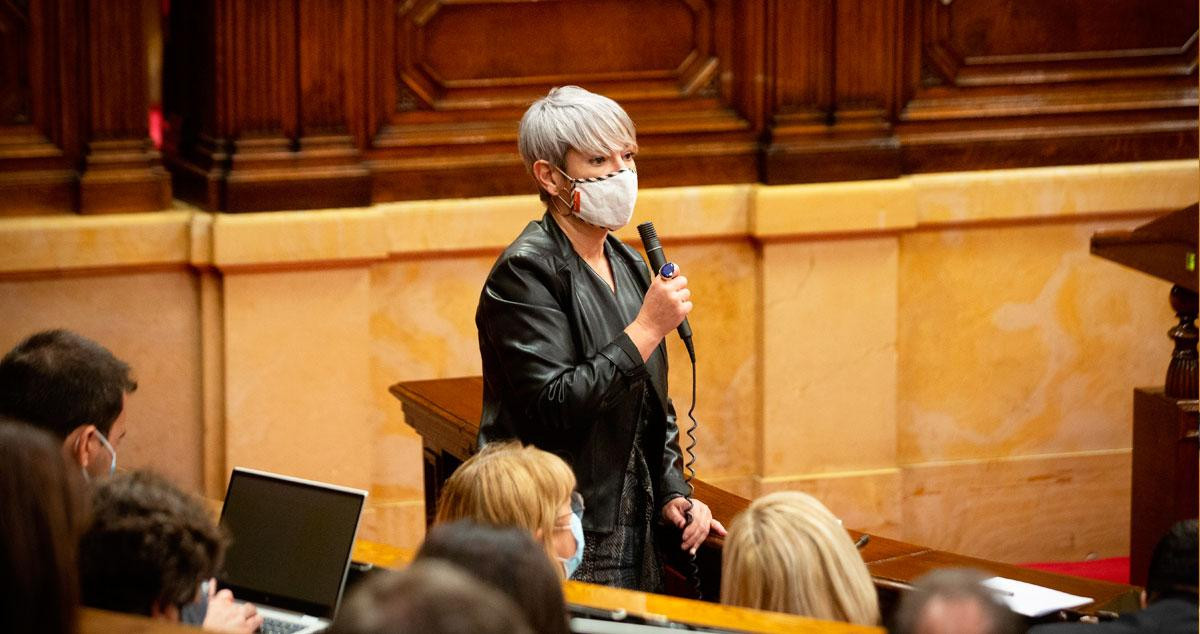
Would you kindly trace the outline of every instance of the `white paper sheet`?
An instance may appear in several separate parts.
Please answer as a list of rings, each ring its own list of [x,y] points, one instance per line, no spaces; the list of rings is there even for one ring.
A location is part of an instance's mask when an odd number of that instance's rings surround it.
[[[1002,577],[993,577],[983,581],[984,585],[996,591],[997,595],[1015,612],[1030,617],[1040,617],[1059,610],[1074,608],[1092,602],[1092,598],[1073,595],[1048,588]]]

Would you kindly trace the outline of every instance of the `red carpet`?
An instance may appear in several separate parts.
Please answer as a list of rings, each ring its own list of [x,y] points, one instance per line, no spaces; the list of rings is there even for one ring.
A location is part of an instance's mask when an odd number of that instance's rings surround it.
[[[1044,562],[1020,564],[1022,567],[1061,574],[1119,583],[1129,584],[1129,557],[1118,557],[1112,558],[1073,562]]]

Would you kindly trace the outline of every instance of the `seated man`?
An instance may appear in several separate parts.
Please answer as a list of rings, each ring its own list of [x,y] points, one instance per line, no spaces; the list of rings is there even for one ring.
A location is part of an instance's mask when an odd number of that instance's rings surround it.
[[[1198,629],[1197,577],[1200,572],[1198,568],[1198,542],[1197,519],[1180,521],[1158,542],[1152,554],[1146,587],[1141,596],[1142,611],[1123,615],[1117,620],[1098,624],[1080,623],[1047,624],[1033,628],[1031,632],[1038,634],[1089,634],[1150,632],[1161,633],[1196,633]]]
[[[99,344],[67,330],[52,330],[34,334],[19,344],[0,361],[0,413],[27,422],[50,432],[61,441],[64,454],[70,463],[77,464],[86,478],[111,474],[116,466],[116,451],[125,433],[124,409],[125,395],[137,390],[137,383],[131,379],[129,366]]]
[[[993,591],[981,583],[986,577],[978,571],[967,569],[942,569],[928,573],[917,580],[912,590],[905,593],[896,612],[894,626],[888,630],[900,634],[1017,634],[1026,630],[1022,619],[1010,610],[998,599]]]
[[[100,481],[93,489],[92,503],[93,517],[82,537],[79,550],[80,586],[83,605],[177,621],[193,606],[207,604],[203,622],[205,629],[253,633],[263,622],[252,604],[236,604],[228,590],[215,593],[215,583],[209,580],[207,597],[201,593],[201,583],[215,574],[221,563],[227,542],[200,502],[186,495],[160,476],[147,472],[130,472]]]

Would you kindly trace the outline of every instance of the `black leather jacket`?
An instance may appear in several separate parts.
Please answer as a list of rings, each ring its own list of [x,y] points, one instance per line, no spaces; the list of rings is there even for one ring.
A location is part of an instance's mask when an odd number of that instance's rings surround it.
[[[646,365],[632,340],[622,332],[614,339],[594,321],[612,320],[590,284],[580,283],[579,276],[595,274],[576,252],[549,212],[539,221],[531,222],[498,259],[486,280],[476,315],[484,377],[483,411],[477,443],[515,438],[561,456],[573,469],[587,508],[582,521],[586,531],[611,532],[617,515],[624,471],[632,451],[636,425],[646,388],[654,391],[643,434],[643,451],[654,479],[653,486],[658,507],[686,493],[674,408],[667,395],[666,352],[664,343],[653,353],[660,361]],[[635,271],[643,296],[649,285],[648,269],[639,255],[610,234],[606,239],[612,256]]]

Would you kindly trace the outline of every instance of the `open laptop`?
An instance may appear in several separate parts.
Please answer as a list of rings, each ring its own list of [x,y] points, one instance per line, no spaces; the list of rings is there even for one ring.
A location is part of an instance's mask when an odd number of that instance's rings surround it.
[[[236,599],[255,604],[264,618],[263,632],[281,632],[307,634],[324,630],[332,620],[340,602],[367,492],[328,484],[243,468],[234,468],[219,521],[232,539],[218,581],[220,587],[232,590]]]

